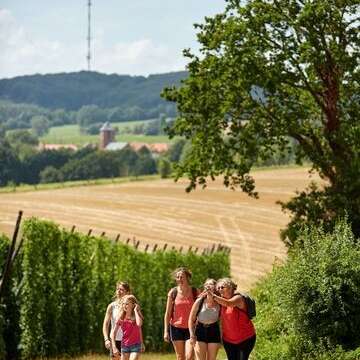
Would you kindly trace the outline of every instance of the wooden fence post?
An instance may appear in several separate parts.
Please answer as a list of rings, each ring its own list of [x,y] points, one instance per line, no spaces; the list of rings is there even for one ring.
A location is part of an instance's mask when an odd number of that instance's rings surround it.
[[[0,300],[1,298],[5,284],[9,277],[12,264],[15,259],[14,253],[15,247],[16,242],[19,230],[22,217],[23,213],[24,212],[20,210],[18,214],[18,215],[13,235],[9,250],[2,277],[0,280]]]

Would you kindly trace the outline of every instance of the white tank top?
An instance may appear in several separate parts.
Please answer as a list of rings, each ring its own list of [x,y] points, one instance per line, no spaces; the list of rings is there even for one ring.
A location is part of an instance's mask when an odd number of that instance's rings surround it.
[[[200,322],[204,324],[210,324],[214,323],[219,320],[220,309],[220,305],[216,303],[215,307],[208,307],[206,303],[206,299],[205,299],[199,312],[197,317]]]
[[[115,301],[111,303],[111,329],[112,331],[115,326],[116,322],[120,315],[120,306],[118,302],[119,301]],[[121,341],[123,336],[123,333],[121,328],[119,327],[117,334],[115,336],[115,340],[117,341]]]

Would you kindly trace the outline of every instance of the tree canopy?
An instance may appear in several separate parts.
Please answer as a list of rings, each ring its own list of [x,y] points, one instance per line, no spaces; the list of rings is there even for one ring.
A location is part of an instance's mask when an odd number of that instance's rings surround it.
[[[234,187],[239,186],[251,196],[257,196],[254,180],[249,172],[256,161],[269,159],[279,149],[284,156],[294,147],[297,163],[310,160],[313,170],[317,172],[324,181],[322,186],[313,184],[282,207],[292,213],[292,220],[282,235],[291,246],[295,240],[298,229],[306,222],[332,227],[337,216],[347,213],[356,235],[360,235],[360,163],[359,150],[360,136],[359,107],[359,26],[360,6],[358,0],[250,0],[245,2],[238,0],[228,0],[225,12],[205,19],[205,24],[197,25],[200,55],[193,55],[190,50],[183,51],[189,59],[189,76],[179,88],[173,87],[164,90],[163,97],[176,103],[180,114],[170,132],[172,136],[181,135],[191,139],[191,152],[177,168],[177,177],[187,174],[190,180],[189,191],[199,185],[206,185],[207,178],[224,174],[224,185]]]

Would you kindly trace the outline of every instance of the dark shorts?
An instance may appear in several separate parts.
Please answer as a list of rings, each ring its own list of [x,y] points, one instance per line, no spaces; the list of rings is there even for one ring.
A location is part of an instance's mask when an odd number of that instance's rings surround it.
[[[228,360],[248,360],[251,352],[253,349],[255,345],[256,339],[256,335],[255,335],[250,338],[244,341],[237,344],[234,344],[223,341],[223,344]]]
[[[184,328],[178,328],[172,325],[170,325],[170,337],[171,341],[185,341],[190,339],[190,335],[189,330],[188,328],[182,329]]]
[[[196,336],[196,340],[200,342],[209,343],[220,343],[221,339],[220,330],[218,322],[213,323],[209,325],[203,324],[199,322],[198,322],[196,326],[195,334]]]
[[[116,347],[120,353],[121,351],[121,341],[116,341],[115,343],[116,345]],[[113,354],[112,351],[112,346],[110,349],[110,356],[111,358]]]
[[[122,346],[121,348],[121,352],[124,353],[140,353],[141,351],[141,344],[139,343],[128,346]]]

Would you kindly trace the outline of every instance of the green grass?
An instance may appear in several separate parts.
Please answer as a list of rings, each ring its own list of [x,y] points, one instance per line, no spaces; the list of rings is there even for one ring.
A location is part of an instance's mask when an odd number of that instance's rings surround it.
[[[145,351],[145,353],[141,355],[140,359],[143,360],[172,360],[176,359],[175,353],[166,354],[160,353],[146,353]],[[101,355],[91,354],[93,355],[88,355],[71,358],[67,357],[61,358],[55,358],[58,360],[70,360],[68,359],[77,360],[109,360],[109,356],[107,355]],[[226,360],[226,356],[224,350],[222,349],[221,348],[217,357],[217,360]]]
[[[61,126],[55,127],[50,128],[49,133],[39,139],[42,143],[60,144],[74,144],[80,146],[89,143],[99,143],[99,135],[95,135],[81,134],[78,125],[65,125]],[[133,142],[156,143],[170,143],[171,141],[166,135],[152,136],[128,134],[121,134],[116,136],[116,141],[121,142]],[[114,127],[118,127],[120,131],[126,127],[130,127],[150,121],[151,120],[143,120],[141,121],[137,121],[114,123],[110,124]]]

